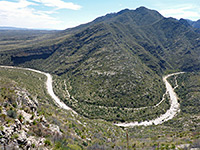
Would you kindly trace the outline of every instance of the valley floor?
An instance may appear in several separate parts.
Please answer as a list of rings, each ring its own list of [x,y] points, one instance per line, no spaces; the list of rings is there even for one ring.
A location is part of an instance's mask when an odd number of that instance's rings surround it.
[[[178,98],[174,90],[170,84],[166,79],[172,76],[184,73],[185,72],[177,72],[179,73],[174,73],[167,75],[163,77],[163,82],[165,83],[166,87],[166,93],[168,93],[170,97],[170,101],[171,105],[169,110],[164,114],[157,118],[149,121],[143,121],[139,123],[138,122],[122,123],[115,124],[115,125],[123,127],[127,127],[142,126],[157,125],[167,121],[171,119],[180,111],[179,108]],[[46,86],[47,90],[49,94],[54,100],[59,107],[65,109],[65,110],[69,110],[76,114],[77,114],[73,109],[69,107],[58,98],[55,94],[53,90],[52,82],[52,76],[48,73],[43,72],[38,70],[28,68],[24,68],[9,66],[0,66],[0,67],[14,69],[19,69],[31,71],[45,75],[47,77]]]
[[[170,97],[170,101],[171,105],[169,110],[167,110],[167,112],[159,117],[155,119],[149,121],[145,121],[138,123],[139,122],[123,123],[115,124],[118,126],[125,127],[142,126],[156,125],[161,124],[173,118],[180,110],[178,100],[178,98],[175,92],[174,91],[175,88],[172,88],[172,87],[168,81],[167,82],[167,78],[171,77],[172,76],[184,73],[185,72],[177,72],[179,73],[175,73],[167,75],[163,77],[163,80],[166,86],[166,93],[168,93]],[[179,85],[175,86],[178,87],[178,86]]]
[[[56,135],[51,136],[45,135],[41,135],[46,138],[49,143],[48,147],[51,147],[55,149],[62,149],[66,148],[73,149],[86,149],[90,150],[97,149],[126,149],[127,145],[125,129],[129,136],[129,149],[164,149],[187,148],[185,149],[194,148],[200,148],[200,136],[198,108],[197,105],[192,107],[194,111],[197,106],[197,113],[189,114],[182,112],[182,110],[187,111],[184,105],[185,101],[183,96],[180,95],[180,91],[183,87],[182,81],[188,81],[182,78],[190,77],[190,82],[192,83],[197,80],[192,78],[199,75],[194,75],[190,76],[183,74],[171,74],[164,77],[163,80],[165,83],[171,99],[175,96],[175,101],[170,103],[178,107],[175,112],[181,111],[177,115],[173,114],[171,120],[169,120],[160,125],[153,124],[150,126],[133,126],[130,128],[124,129],[105,121],[96,119],[93,120],[85,118],[80,115],[76,115],[71,111],[67,111],[70,109],[63,103],[55,99],[54,102],[58,102],[55,106],[49,97],[37,96],[39,100],[39,107],[38,113],[41,114],[42,113],[49,122],[49,123],[58,125],[60,128],[60,132],[63,132],[63,137],[56,137]],[[42,86],[45,81],[49,82],[48,86],[51,87],[46,94],[50,93],[49,91],[53,92],[52,84],[52,80],[51,76],[39,71],[26,68],[29,71],[19,71],[20,68],[14,69],[11,67],[13,69],[2,69],[0,73],[1,73],[1,77],[3,76],[7,78],[13,79],[17,82],[27,82],[24,86],[24,88],[28,88],[26,86],[32,87],[37,80]],[[40,73],[47,76],[45,78],[39,74],[32,84],[28,83],[35,78],[34,72]],[[35,86],[32,90],[38,90],[30,94],[45,91],[45,88],[41,89],[37,89]],[[175,91],[181,99],[177,103],[177,99]],[[43,123],[36,119],[36,124],[41,125],[39,124]],[[34,126],[39,132],[40,126]],[[27,81],[23,80],[25,76],[28,77]],[[198,100],[198,89],[197,90],[196,95]],[[195,82],[195,87],[198,87],[197,82]],[[173,79],[177,82],[174,84],[172,79]],[[50,96],[54,98],[56,94]],[[177,76],[177,79],[174,79],[174,76]],[[181,106],[179,110],[179,102]],[[181,85],[178,88],[177,85]],[[41,136],[39,133],[37,136]],[[61,107],[56,107],[59,105]],[[191,98],[195,98],[194,96]],[[29,132],[27,136],[29,136]],[[186,105],[189,106],[190,104]]]

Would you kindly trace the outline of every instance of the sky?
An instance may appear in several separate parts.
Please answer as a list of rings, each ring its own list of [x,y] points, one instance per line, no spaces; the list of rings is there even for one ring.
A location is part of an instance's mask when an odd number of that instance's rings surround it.
[[[135,9],[141,6],[144,6],[150,9],[156,10],[160,12],[164,17],[173,17],[178,19],[182,18],[189,19],[195,21],[200,19],[200,4],[199,0],[0,0],[0,26],[15,27],[25,28],[40,29],[55,29],[62,30],[68,28],[74,27],[91,21],[98,17],[111,13],[117,12],[123,9]]]

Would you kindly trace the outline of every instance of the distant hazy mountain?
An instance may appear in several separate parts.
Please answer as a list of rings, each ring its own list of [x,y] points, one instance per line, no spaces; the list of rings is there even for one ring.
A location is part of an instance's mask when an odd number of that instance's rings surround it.
[[[47,29],[49,28],[43,29],[37,29],[25,28],[11,27],[3,27],[5,26],[1,27],[0,25],[0,30],[34,30],[38,31],[39,30],[43,31],[48,30],[52,30],[54,29]],[[54,31],[55,31],[56,30],[54,30]]]
[[[200,19],[196,21],[187,20],[189,24],[195,28],[200,28]]]
[[[0,27],[0,30],[29,30],[31,29],[23,28],[11,27]]]

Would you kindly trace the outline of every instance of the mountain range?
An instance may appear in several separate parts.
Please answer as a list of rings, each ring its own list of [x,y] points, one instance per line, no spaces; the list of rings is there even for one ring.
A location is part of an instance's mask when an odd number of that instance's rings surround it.
[[[0,47],[3,55],[3,53],[8,53],[12,50],[11,59],[11,63],[17,64],[20,63],[24,63],[29,56],[38,56],[29,59],[33,59],[43,57],[42,55],[49,55],[48,57],[49,61],[55,54],[63,49],[67,54],[69,50],[73,55],[81,51],[85,45],[90,46],[83,55],[87,55],[93,51],[92,48],[96,46],[96,49],[100,49],[95,42],[100,43],[101,47],[107,46],[109,44],[113,44],[112,47],[116,46],[124,48],[137,55],[141,61],[152,69],[158,71],[166,68],[188,70],[199,70],[198,66],[199,58],[194,56],[198,56],[199,52],[198,50],[199,34],[185,19],[178,20],[171,18],[164,18],[159,12],[142,7],[135,10],[130,10],[126,9],[119,12],[106,15],[107,16],[100,17],[89,23],[70,29],[59,31],[48,37],[34,41],[24,39],[22,45],[19,41],[19,48],[11,49],[11,48],[6,49]],[[60,73],[64,72],[58,69],[53,69],[54,72]],[[150,63],[153,59],[155,63]],[[192,61],[192,65],[187,63]],[[193,57],[192,60],[189,60],[191,57]],[[38,38],[36,35],[34,38]],[[29,41],[29,44],[25,43]],[[139,52],[143,54],[138,54]]]
[[[200,36],[199,21],[194,22],[189,20],[163,17],[158,11],[142,7],[133,10],[127,9],[100,17],[91,22],[72,28],[60,31],[24,30],[0,30],[0,65],[10,65],[31,68],[50,73],[53,77],[53,90],[60,99],[80,115],[76,115],[57,107],[52,99],[47,93],[44,83],[46,79],[43,75],[19,69],[0,69],[0,119],[2,123],[0,127],[0,144],[7,142],[7,146],[23,147],[45,147],[57,149],[127,149],[130,142],[129,149],[164,149],[199,148],[199,127],[200,81],[199,77],[200,67]],[[170,101],[163,80],[163,76],[175,72],[186,72],[182,74],[170,77],[168,80],[179,97],[180,111],[174,118],[161,125],[154,125],[147,127],[135,127],[125,130],[114,125],[114,123],[152,120],[164,113],[170,108]],[[5,132],[7,128],[12,134]],[[28,145],[32,141],[32,146]]]
[[[0,50],[1,64],[8,65],[16,65],[34,68],[52,73],[67,81],[67,87],[70,87],[69,91],[77,101],[77,103],[70,101],[63,97],[63,101],[77,111],[85,116],[93,118],[100,118],[110,120],[132,120],[136,115],[126,115],[125,111],[122,111],[118,114],[114,114],[117,108],[135,108],[155,105],[160,101],[165,90],[162,80],[162,75],[169,70],[194,71],[199,71],[200,67],[200,34],[184,19],[179,20],[172,18],[165,18],[157,11],[148,9],[144,7],[140,7],[135,10],[126,9],[119,12],[100,17],[89,23],[73,28],[62,31],[49,32],[35,31],[33,35],[31,31],[19,39],[9,37],[1,40]],[[107,111],[107,107],[113,108]],[[106,109],[99,109],[100,106]]]

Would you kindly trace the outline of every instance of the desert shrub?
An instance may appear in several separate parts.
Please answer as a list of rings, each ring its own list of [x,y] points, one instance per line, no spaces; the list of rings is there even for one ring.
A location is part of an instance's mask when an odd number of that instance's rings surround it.
[[[52,146],[52,144],[50,140],[46,139],[44,142],[45,146]]]
[[[15,134],[12,135],[11,139],[16,139],[20,136],[19,135],[15,133]]]
[[[68,144],[69,149],[72,150],[81,150],[83,149],[79,146],[74,144]]]
[[[24,118],[22,114],[21,113],[18,117],[19,121],[22,122]]]
[[[11,109],[7,111],[7,115],[10,117],[15,119],[17,116],[17,112],[15,110],[11,110]]]
[[[4,127],[2,126],[0,126],[0,131],[3,131],[4,129]]]

